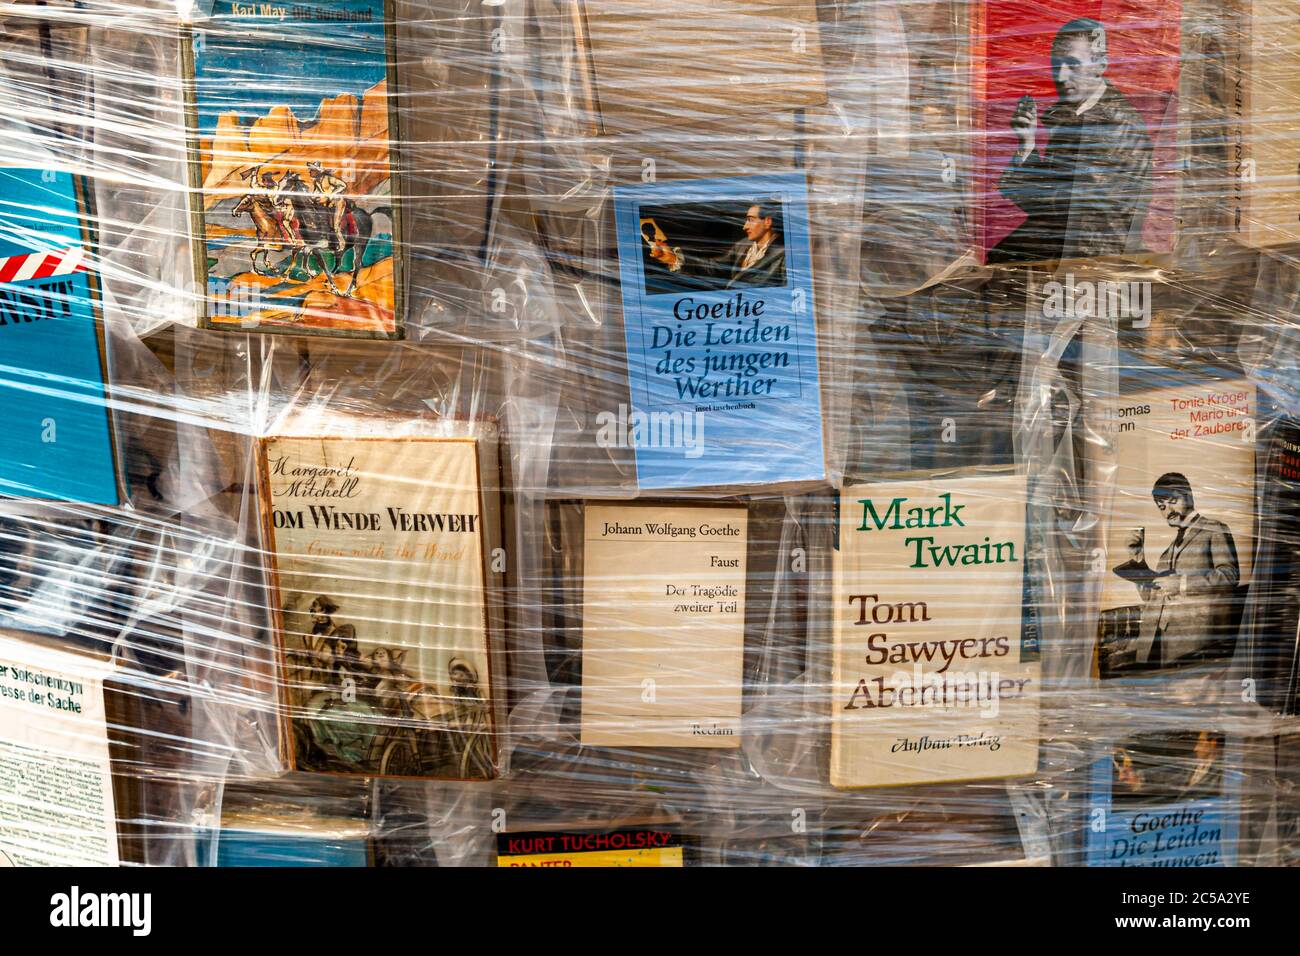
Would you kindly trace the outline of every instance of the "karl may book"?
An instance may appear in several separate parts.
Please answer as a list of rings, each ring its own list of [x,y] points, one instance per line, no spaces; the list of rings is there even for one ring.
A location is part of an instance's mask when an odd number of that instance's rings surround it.
[[[688,842],[675,828],[657,825],[622,827],[610,830],[547,830],[499,834],[497,838],[497,867],[684,867],[687,863]]]
[[[1144,257],[1173,250],[1181,21],[1179,0],[1151,3],[1138,0],[981,0],[972,17],[972,88],[975,129],[975,247],[985,262],[993,264],[1082,259],[1105,256]]]
[[[125,821],[132,819],[133,802],[129,777],[124,771],[124,732],[133,703],[132,693],[114,679],[117,669],[107,658],[72,652],[38,639],[21,639],[0,632],[0,866],[115,866],[133,855]]]
[[[726,486],[775,485],[821,481],[826,475],[807,181],[801,173],[666,182],[615,188],[615,213],[628,372],[629,403],[598,415],[598,443],[634,450],[638,485],[642,491]]]
[[[845,788],[904,785],[1015,776],[1032,773],[1037,767],[1040,675],[1038,626],[1027,599],[1026,532],[1027,479],[1019,474],[994,474],[942,479],[917,478],[846,486],[840,493],[837,547],[834,556],[834,629],[830,777],[832,785]]]
[[[696,125],[747,115],[755,117],[818,106],[827,101],[816,4],[810,0],[678,0],[651,8],[631,0],[573,0],[573,33],[578,49],[579,93],[596,131],[612,132],[636,130],[651,126]]]
[[[1187,377],[1176,371],[1162,372],[1147,368],[1124,378],[1142,377],[1136,387],[1122,385],[1111,417],[1115,430],[1115,490],[1106,529],[1108,568],[1102,593],[1098,638],[1098,670],[1101,678],[1148,675],[1199,664],[1231,662],[1236,652],[1245,596],[1252,577],[1255,546],[1256,393],[1253,384],[1245,377]]]
[[[315,0],[310,4],[275,6],[216,0],[198,0],[199,19],[190,26],[182,46],[186,90],[193,250],[203,309],[199,324],[210,328],[392,339],[403,335],[398,169],[392,0]]]
[[[495,777],[496,680],[491,661],[501,574],[499,515],[495,501],[499,486],[495,425],[462,426],[457,437],[426,436],[379,437],[382,421],[369,426],[353,421],[349,436],[323,437],[286,428],[259,442],[263,523],[272,579],[272,602],[277,618],[284,703],[288,716],[282,727],[288,768],[339,774],[476,779]]]
[[[1300,38],[1297,34],[1294,8],[1283,0],[1235,0],[1235,28],[1230,43],[1230,87],[1228,100],[1233,124],[1231,193],[1233,210],[1233,228],[1238,238],[1248,246],[1261,248],[1300,240],[1300,148],[1294,132],[1295,118],[1300,111]]]
[[[1090,772],[1089,809],[1090,825],[1086,827],[1085,859],[1088,866],[1125,867],[1211,867],[1236,865],[1243,774],[1223,735],[1203,730],[1177,733],[1142,735],[1117,742],[1109,754],[1094,762]]]
[[[738,506],[588,503],[585,508],[583,550],[581,743],[600,746],[739,747],[748,533],[747,508]]]
[[[0,167],[0,346],[5,371],[0,376],[0,397],[7,411],[7,425],[0,433],[0,495],[116,506],[121,498],[113,432],[106,394],[106,360],[98,278],[93,267],[93,216],[84,179],[60,170]]]

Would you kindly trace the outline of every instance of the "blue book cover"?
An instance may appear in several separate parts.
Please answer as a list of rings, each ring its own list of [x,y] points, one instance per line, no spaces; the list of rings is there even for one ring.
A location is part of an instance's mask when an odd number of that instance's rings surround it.
[[[680,181],[615,188],[615,211],[631,401],[624,407],[601,410],[597,417],[598,444],[635,450],[638,485],[643,490],[811,482],[826,478],[807,188],[803,173]]]
[[[107,505],[118,504],[120,498],[105,380],[105,367],[97,279],[91,268],[92,243],[82,181],[70,173],[46,169],[0,168],[0,400],[6,409],[6,427],[0,430],[0,495]]]
[[[278,828],[236,824],[221,828],[213,858],[212,831],[206,828],[199,831],[197,842],[199,864],[210,864],[220,867],[368,867],[371,863],[369,841],[363,828],[355,824],[318,821],[319,829],[282,827]]]
[[[203,323],[212,328],[397,339],[402,335],[398,191],[392,183],[397,169],[392,21],[386,0],[315,0],[310,4],[277,5],[198,0],[198,15],[185,48],[190,139],[190,173],[196,274],[206,277],[207,295]]]
[[[1242,772],[1228,752],[1223,734],[1205,731],[1142,735],[1119,742],[1110,754],[1094,763],[1090,772],[1090,807],[1085,824],[1087,865],[1117,867],[1219,867],[1236,865]]]

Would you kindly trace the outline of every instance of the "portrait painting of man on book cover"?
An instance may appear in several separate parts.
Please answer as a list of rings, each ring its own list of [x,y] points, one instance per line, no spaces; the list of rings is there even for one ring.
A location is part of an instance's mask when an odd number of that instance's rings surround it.
[[[1142,734],[1115,741],[1089,770],[1088,804],[1092,817],[1102,824],[1086,828],[1085,865],[1096,867],[1216,867],[1236,865],[1244,774],[1241,765],[1241,754],[1223,734],[1207,730],[1192,730],[1172,733]]]
[[[681,441],[648,441],[648,432],[633,433],[638,484],[644,491],[742,485],[775,485],[822,480],[825,470],[812,223],[806,174],[794,171],[767,175],[675,180],[615,187],[614,205],[629,389],[629,421],[690,422],[695,440],[689,449]]]
[[[779,288],[786,285],[786,255],[781,198],[758,198],[753,201],[738,200],[727,203],[690,203],[642,207],[640,223],[645,245],[644,279],[646,294],[753,288]]]
[[[976,25],[977,115],[982,117],[982,157],[978,163],[979,247],[990,264],[1081,259],[1106,256],[1141,256],[1170,252],[1172,244],[1179,40],[1179,3],[1138,4],[1129,0],[1034,4],[994,0],[984,5],[983,20]]]

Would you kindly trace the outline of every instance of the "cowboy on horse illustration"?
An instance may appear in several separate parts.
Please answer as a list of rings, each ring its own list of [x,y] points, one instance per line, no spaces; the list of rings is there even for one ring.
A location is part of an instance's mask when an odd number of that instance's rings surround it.
[[[348,198],[349,188],[348,184],[336,174],[326,170],[318,160],[307,163],[307,171],[312,181],[312,192],[320,204],[331,211],[334,240],[331,251],[337,254],[341,253],[346,246],[347,236],[355,233],[356,225],[351,220],[352,204]]]
[[[300,247],[304,243],[298,232],[298,223],[292,200],[277,183],[273,174],[258,166],[241,171],[240,176],[249,186],[249,190],[231,212],[235,218],[247,211],[254,223],[258,238],[257,244],[250,254],[253,270],[257,275],[272,275],[270,263],[270,253],[279,251],[287,245],[292,248]],[[262,266],[257,262],[262,256]]]
[[[294,169],[286,169],[278,181],[260,165],[241,171],[240,176],[250,188],[231,212],[235,218],[248,211],[256,230],[256,246],[249,252],[255,274],[291,277],[299,266],[309,274],[324,274],[329,289],[336,295],[351,297],[375,232],[374,215],[392,216],[392,208],[384,204],[368,210],[355,204],[348,183],[315,160],[305,166],[312,183],[308,184]],[[288,248],[291,254],[274,270],[270,263],[270,253]],[[345,288],[340,288],[335,279],[340,272],[348,277]]]

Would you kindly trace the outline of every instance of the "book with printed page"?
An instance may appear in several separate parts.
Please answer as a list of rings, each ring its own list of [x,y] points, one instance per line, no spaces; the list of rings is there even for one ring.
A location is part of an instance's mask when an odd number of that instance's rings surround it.
[[[583,745],[739,748],[749,515],[744,505],[587,502],[584,511],[582,598],[582,741]]]
[[[1028,595],[1027,481],[1021,474],[997,473],[948,478],[906,478],[845,486],[839,497],[838,544],[834,556],[834,650],[830,705],[831,721],[830,782],[840,788],[895,786],[1029,775],[1037,769],[1041,670],[1038,621]]]
[[[493,663],[493,639],[499,626],[500,560],[499,467],[494,423],[443,422],[394,434],[384,419],[342,421],[340,417],[307,430],[288,423],[260,441],[262,513],[281,657],[286,764],[296,770],[379,776],[485,779],[495,776],[501,693]]]

